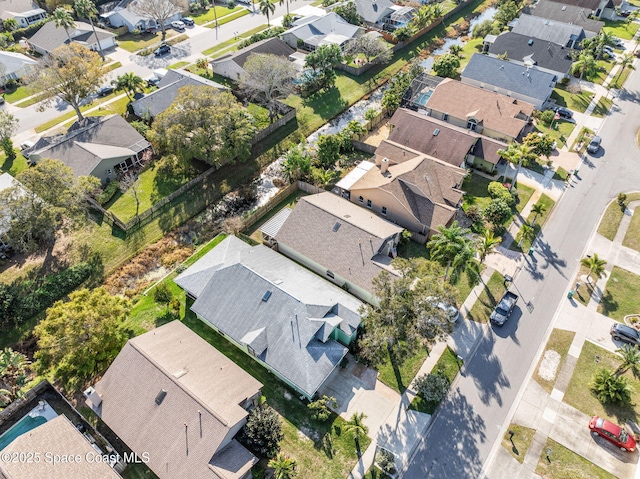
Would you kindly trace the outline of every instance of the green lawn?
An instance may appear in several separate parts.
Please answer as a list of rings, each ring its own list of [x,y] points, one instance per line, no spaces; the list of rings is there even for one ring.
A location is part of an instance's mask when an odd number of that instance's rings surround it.
[[[559,167],[555,170],[553,178],[554,179],[565,181],[569,175],[569,172],[563,168]]]
[[[536,204],[542,204],[545,209],[544,213],[537,216],[534,228],[537,236],[542,228],[542,226],[556,203],[551,198],[544,194],[543,193]],[[508,248],[515,251],[527,251],[531,246],[531,241],[527,239],[523,239],[522,245],[519,246],[521,238],[521,231],[519,230],[513,243]],[[533,219],[536,215],[532,212],[530,212],[525,222],[530,225],[533,221]]]
[[[531,444],[536,431],[535,429],[530,428],[511,423],[502,440],[502,446],[521,464],[522,464],[529,448]],[[511,437],[510,431],[514,433]]]
[[[566,90],[563,86],[559,85],[553,91],[551,97],[560,106],[566,107],[572,110],[584,113],[589,105],[593,96],[591,92],[584,90],[578,94],[573,94]]]
[[[167,67],[167,69],[179,69],[190,64],[186,61],[180,61],[178,62],[173,64]]]
[[[136,213],[136,204],[133,187],[123,194],[116,194],[115,200],[111,202],[107,209],[125,223],[137,215],[143,212],[207,169],[206,165],[195,161],[193,167],[185,169],[177,168],[169,162],[162,159],[156,161],[147,169],[140,174],[135,184],[139,203],[139,209]]]
[[[535,191],[535,189],[523,184],[517,184],[516,188],[518,192],[518,201],[516,204],[516,209],[520,214],[524,208],[529,201]]]
[[[219,18],[217,23],[218,27],[242,17],[251,13],[248,9],[243,9],[241,10],[226,16],[223,18]],[[204,26],[214,29],[216,27],[216,23],[214,22]],[[219,6],[215,8],[220,8]]]
[[[622,322],[625,315],[640,313],[640,304],[638,301],[638,292],[640,292],[640,276],[625,270],[617,266],[614,266],[605,288],[602,299],[598,307],[599,312],[618,321]]]
[[[256,126],[258,130],[263,129],[267,127],[271,124],[270,117],[268,109],[262,106],[255,103],[249,103],[247,106],[247,111],[253,116],[256,121]]]
[[[607,208],[598,228],[598,233],[610,240],[613,240],[616,234],[622,219],[624,215],[623,210],[617,203],[617,201],[613,201]],[[627,202],[630,202],[640,200],[640,193],[629,193],[627,196]]]
[[[13,161],[7,161],[4,151],[0,151],[0,171],[9,173],[15,177],[19,173],[24,170],[28,168],[27,161],[17,148],[13,150],[16,152],[16,159]]]
[[[577,454],[549,438],[547,440],[542,450],[535,472],[544,479],[616,479],[616,477]],[[546,450],[551,450],[549,460],[546,459]]]
[[[460,370],[460,365],[457,359],[457,354],[447,346],[438,360],[431,373],[440,372],[446,376],[449,380],[452,383]],[[433,414],[439,403],[438,402],[426,401],[421,396],[416,396],[410,404],[410,409],[429,414]]]
[[[576,125],[575,123],[562,120],[552,122],[553,128],[547,127],[541,122],[537,121],[533,132],[539,132],[547,134],[557,142],[559,147],[564,146],[566,142]]]
[[[411,382],[426,359],[428,355],[427,349],[421,349],[414,354],[408,357],[398,366],[397,371],[393,366],[389,357],[377,368],[379,373],[378,379],[388,386],[401,394],[403,393]]]
[[[482,51],[483,39],[481,38],[470,38],[463,47],[463,49],[461,53],[463,57],[460,62],[461,64],[458,70],[463,71],[465,67],[468,63],[474,53],[479,53]]]
[[[232,9],[225,7],[221,6],[217,6],[214,8],[209,8],[206,12],[196,15],[191,16],[197,25],[201,25],[208,22],[213,22],[217,16],[218,21],[221,17],[240,10],[245,10],[248,14],[249,11],[240,6],[236,6],[236,7]]]
[[[618,72],[609,85],[609,88],[616,89],[622,88],[627,79],[631,72],[631,68],[627,67],[622,71],[619,70]]]
[[[624,20],[615,21],[603,19],[605,23],[605,25],[602,30],[604,32],[610,33],[617,37],[627,40],[631,40],[639,28],[640,28],[638,24],[633,22],[629,23]]]
[[[590,80],[597,84],[602,85],[605,80],[615,64],[615,62],[608,60],[598,60],[597,63],[598,68],[598,72],[595,78],[590,78]]]
[[[602,118],[607,115],[611,108],[613,104],[613,100],[609,98],[601,97],[595,107],[592,113],[592,116]]]
[[[633,249],[640,252],[640,207],[636,207],[633,215],[630,222],[629,228],[627,232],[623,241],[623,245]]]
[[[555,351],[561,356],[556,371],[556,376],[552,379],[542,378],[539,373],[539,368],[542,363],[544,356],[544,352],[534,373],[534,379],[550,394],[555,384],[557,377],[561,370],[576,332],[558,329],[553,329],[545,348],[545,353],[548,351]]]
[[[634,378],[629,371],[623,375],[628,378],[635,392],[631,399],[636,401],[630,404],[611,404],[603,405],[591,391],[589,385],[593,376],[599,369],[604,367],[614,371],[620,363],[619,356],[587,340],[583,346],[582,350],[564,397],[564,402],[574,407],[589,416],[598,415],[623,425],[627,419],[637,422],[640,411],[640,405],[637,401],[637,393],[640,389],[640,381]]]
[[[471,309],[471,310],[467,316],[468,319],[483,323],[488,322],[491,313],[498,302],[506,290],[503,281],[503,277],[499,272],[495,271],[485,285],[483,290]]]
[[[133,53],[137,51],[154,45],[160,42],[162,37],[161,32],[153,33],[144,33],[140,34],[126,33],[117,38],[119,46],[129,52]],[[167,40],[176,35],[178,33],[171,28],[167,28],[166,33],[166,38]]]
[[[490,203],[491,199],[488,193],[488,185],[492,180],[479,175],[473,172],[469,177],[466,178],[461,189],[465,192],[462,209],[465,210],[471,205],[475,205],[482,209],[483,209]]]

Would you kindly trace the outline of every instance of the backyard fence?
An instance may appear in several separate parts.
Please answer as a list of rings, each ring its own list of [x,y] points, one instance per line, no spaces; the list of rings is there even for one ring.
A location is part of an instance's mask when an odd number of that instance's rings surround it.
[[[282,107],[285,107],[289,110],[283,116],[265,128],[256,133],[256,134],[252,140],[251,144],[254,145],[271,134],[278,129],[296,118],[296,112],[295,108],[290,107],[287,105],[281,104]]]
[[[294,182],[281,190],[275,195],[267,201],[267,203],[257,208],[246,215],[242,215],[243,226],[243,230],[246,230],[260,220],[264,216],[275,208],[279,203],[298,190],[298,183]]]
[[[317,194],[326,190],[322,188],[308,183],[301,180],[298,180],[297,185],[298,189],[310,194]]]

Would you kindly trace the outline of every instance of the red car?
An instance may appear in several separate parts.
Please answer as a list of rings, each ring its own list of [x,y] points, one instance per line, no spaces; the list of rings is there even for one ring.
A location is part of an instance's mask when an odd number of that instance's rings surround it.
[[[611,442],[624,451],[630,452],[634,452],[636,448],[636,439],[624,429],[604,419],[594,415],[589,422],[589,428],[593,433],[598,435]]]

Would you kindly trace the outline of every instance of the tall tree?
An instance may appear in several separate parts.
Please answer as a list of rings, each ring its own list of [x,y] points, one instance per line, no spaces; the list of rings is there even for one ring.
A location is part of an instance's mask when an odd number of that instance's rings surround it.
[[[492,231],[486,228],[483,233],[480,237],[477,243],[477,249],[480,256],[480,262],[483,263],[487,255],[488,255],[494,252],[497,246],[501,243],[502,239],[501,237],[496,237]]]
[[[129,72],[119,76],[111,82],[113,84],[116,91],[124,91],[130,101],[132,101],[136,93],[144,90],[145,81],[141,77],[137,75],[133,72]]]
[[[272,457],[276,454],[280,447],[280,443],[284,437],[282,430],[282,422],[278,414],[268,404],[264,403],[250,411],[249,415],[240,436],[240,440],[251,449],[261,455],[267,457]]]
[[[93,20],[97,17],[98,11],[94,3],[90,0],[74,0],[74,9],[79,17],[88,19],[92,28],[98,48],[100,56],[104,61],[104,53],[100,44],[98,36],[96,32]]]
[[[69,29],[75,27],[75,23],[73,17],[70,12],[63,7],[57,7],[54,11],[51,16],[57,28],[63,28],[67,34],[69,45],[71,42],[71,38],[69,33]]]
[[[268,462],[268,466],[274,470],[274,479],[292,479],[297,476],[297,465],[296,461],[285,454],[281,452],[278,452],[275,457]]]
[[[514,142],[508,145],[507,149],[501,149],[497,151],[499,155],[511,163],[517,165],[516,171],[509,190],[510,192],[514,184],[517,182],[517,178],[521,167],[531,161],[536,159],[536,156],[531,146],[524,144],[519,144]]]
[[[465,271],[474,277],[478,277],[479,271],[477,263],[474,259],[476,248],[469,229],[460,227],[455,220],[450,227],[440,226],[438,228],[439,233],[433,235],[427,245],[431,252],[431,258],[446,266],[445,273],[445,281],[449,278],[454,282],[458,279],[461,273]]]
[[[463,47],[460,45],[453,44],[449,49],[449,53],[450,53],[460,59],[464,58],[463,53]]]
[[[532,226],[535,225],[535,222],[538,216],[542,214],[546,211],[546,208],[543,203],[538,202],[531,208],[531,212],[535,213],[534,214],[534,217],[531,224]]]
[[[67,46],[59,47],[41,60],[35,72],[36,77],[33,86],[42,93],[43,100],[40,105],[41,110],[52,105],[57,98],[73,106],[79,121],[84,118],[80,109],[80,102],[96,91],[102,83],[107,73],[98,54],[75,42],[74,42]]]
[[[126,7],[134,13],[150,20],[154,20],[161,31],[161,40],[165,42],[166,36],[166,24],[168,20],[175,15],[185,10],[187,7],[185,0],[136,0]]]
[[[22,388],[27,384],[28,376],[28,368],[29,362],[24,355],[9,348],[0,351],[0,407],[5,407],[17,399],[23,396]]]
[[[617,83],[626,68],[635,69],[636,68],[632,65],[635,59],[634,55],[630,54],[624,54],[619,60],[620,70],[618,75],[616,78],[615,83]],[[617,85],[619,89],[622,85]]]
[[[398,367],[404,359],[415,351],[431,345],[436,339],[441,338],[451,331],[451,324],[446,312],[436,306],[440,303],[454,304],[454,291],[451,285],[442,281],[439,277],[441,270],[437,265],[431,262],[416,260],[411,261],[396,259],[393,266],[400,272],[398,278],[383,270],[373,281],[373,291],[377,300],[377,305],[366,304],[364,310],[364,333],[360,342],[363,357],[376,366],[389,358],[394,368]]]
[[[242,76],[240,80],[240,88],[244,91],[255,101],[267,107],[272,121],[281,111],[281,104],[279,100],[288,97],[293,91],[293,81],[297,76],[297,71],[293,65],[288,59],[276,55],[258,54],[250,54],[243,67],[247,74]]]
[[[361,438],[366,436],[368,432],[368,427],[364,423],[365,414],[361,412],[355,412],[349,420],[343,426],[344,431],[353,435],[358,453],[360,452],[360,444],[359,442]]]
[[[353,40],[347,45],[346,52],[349,55],[354,55],[363,54],[368,64],[369,63],[386,63],[390,61],[393,52],[387,43],[380,38],[367,35],[361,35]]]
[[[319,89],[326,88],[330,88],[334,86],[336,77],[335,68],[343,59],[342,51],[338,45],[333,44],[331,45],[320,45],[315,51],[308,54],[305,59],[305,67],[314,70],[313,81],[316,82]]]
[[[452,53],[445,53],[445,54],[438,56],[434,62],[433,67],[434,72],[439,76],[443,77],[454,78],[458,73],[458,69],[461,65],[459,57]]]
[[[162,151],[174,154],[179,158],[186,161],[195,158],[217,166],[234,159],[245,160],[249,157],[251,150],[251,142],[256,130],[253,118],[230,92],[222,92],[214,88],[201,86],[188,86],[180,89],[176,98],[169,108],[155,118],[152,129],[149,133],[150,138]]]
[[[70,293],[68,302],[59,301],[47,310],[45,319],[35,327],[34,332],[38,342],[39,349],[35,355],[37,372],[42,373],[49,371],[67,387],[79,387],[87,380],[104,370],[117,355],[128,339],[128,332],[122,323],[128,314],[130,307],[129,301],[109,294],[103,287],[93,290],[83,289]]]
[[[592,256],[588,256],[581,259],[581,264],[590,270],[587,276],[587,282],[590,282],[590,278],[593,273],[598,279],[604,275],[605,271],[606,260],[600,259],[595,252]]]
[[[524,223],[521,227],[520,232],[521,237],[520,241],[518,245],[520,248],[522,245],[523,241],[527,240],[528,241],[532,244],[535,238],[536,234],[535,228],[532,226],[525,224]]]
[[[260,0],[259,2],[259,6],[260,12],[264,15],[266,15],[268,24],[268,28],[270,28],[270,15],[274,13],[276,8],[274,4],[269,0]]]
[[[597,72],[597,63],[592,54],[588,52],[581,52],[576,61],[572,65],[570,70],[572,74],[580,73],[579,79],[587,78],[588,79],[594,76]]]
[[[614,372],[615,375],[619,377],[627,371],[630,370],[637,380],[640,376],[640,350],[637,348],[629,344],[625,344],[622,348],[617,349],[616,351],[621,357],[621,363]]]
[[[15,160],[16,156],[11,138],[16,132],[19,122],[17,118],[5,110],[0,110],[0,143],[5,153],[6,160],[10,162]]]

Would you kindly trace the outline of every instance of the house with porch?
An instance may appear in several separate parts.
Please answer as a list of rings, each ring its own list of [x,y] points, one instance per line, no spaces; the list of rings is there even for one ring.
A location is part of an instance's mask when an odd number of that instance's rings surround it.
[[[93,386],[84,391],[86,403],[129,448],[145,461],[148,467],[161,479],[251,479],[251,467],[258,459],[234,438],[245,424],[250,409],[258,404],[262,384],[186,326],[178,319],[128,341],[102,378]]]
[[[57,159],[72,168],[75,176],[84,176],[91,175],[100,179],[104,184],[111,180],[117,179],[118,173],[125,173],[131,169],[140,166],[145,152],[152,149],[152,145],[125,120],[119,115],[115,115],[88,117],[76,122],[68,129],[66,134],[40,138],[35,145],[23,152],[32,164],[43,158]]]
[[[20,28],[25,28],[37,22],[45,19],[47,15],[46,11],[39,6],[34,0],[0,0],[0,19],[4,20],[11,19],[9,18],[16,20]]]
[[[260,228],[263,239],[263,243],[308,268],[359,298],[372,304],[376,302],[373,292],[373,280],[383,269],[395,274],[390,262],[396,255],[396,247],[399,242],[403,228],[375,215],[374,213],[330,192],[323,192],[318,194],[301,197],[294,209],[284,208]]]
[[[176,284],[185,290],[188,297],[194,300],[191,309],[205,324],[218,332],[305,398],[311,399],[322,385],[332,376],[348,351],[347,346],[354,340],[361,322],[360,309],[363,303],[340,288],[264,245],[251,246],[234,236],[229,236],[175,279]]]

